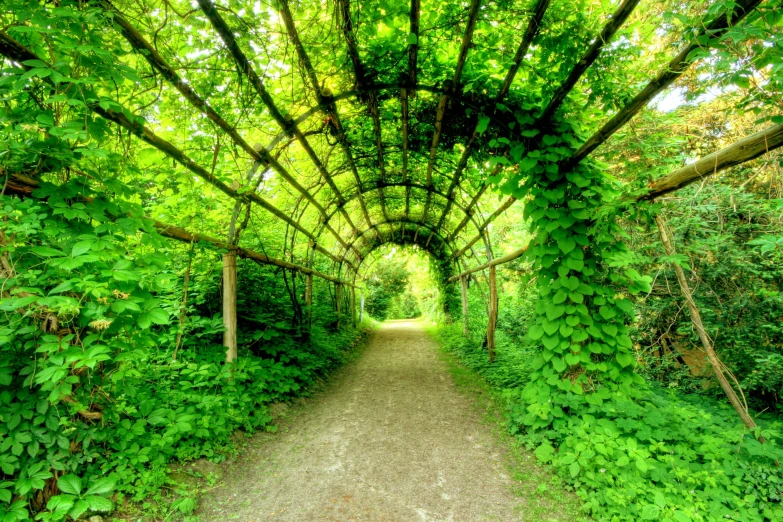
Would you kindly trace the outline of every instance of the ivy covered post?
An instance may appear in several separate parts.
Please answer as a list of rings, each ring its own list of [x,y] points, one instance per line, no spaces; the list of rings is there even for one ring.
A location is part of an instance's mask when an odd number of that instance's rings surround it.
[[[700,339],[715,374],[721,387],[726,394],[730,402],[747,428],[754,430],[758,427],[746,408],[742,403],[731,385],[728,381],[722,369],[723,364],[719,359],[713,348],[712,343],[703,325],[699,309],[694,300],[683,269],[678,263],[672,262],[672,266],[674,270],[682,293],[688,307],[692,323]],[[660,214],[655,217],[656,223],[664,249],[669,257],[677,254],[666,230],[666,224],[664,219]],[[765,437],[758,435],[758,440],[765,443]]]
[[[487,340],[487,348],[490,362],[494,362],[495,352],[495,332],[497,323],[498,309],[498,299],[496,281],[496,265],[490,265],[489,270],[489,312],[488,316],[486,340]]]
[[[236,251],[231,249],[229,252],[223,255],[223,321],[224,327],[223,340],[223,344],[226,349],[226,362],[231,363],[237,358],[237,275]]]
[[[469,332],[468,323],[468,315],[469,311],[468,298],[468,283],[467,276],[461,276],[460,279],[461,287],[462,309],[463,335],[467,337]]]

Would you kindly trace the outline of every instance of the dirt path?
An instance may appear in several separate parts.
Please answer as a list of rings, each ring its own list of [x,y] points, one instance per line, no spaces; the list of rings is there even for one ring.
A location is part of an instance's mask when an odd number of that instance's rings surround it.
[[[466,396],[458,391],[434,341],[425,334],[421,323],[414,321],[384,323],[379,331],[373,333],[361,358],[343,371],[284,432],[254,440],[225,477],[225,483],[202,500],[200,520],[281,521],[513,521],[522,519],[520,499],[512,494],[513,482],[503,463],[503,450]]]

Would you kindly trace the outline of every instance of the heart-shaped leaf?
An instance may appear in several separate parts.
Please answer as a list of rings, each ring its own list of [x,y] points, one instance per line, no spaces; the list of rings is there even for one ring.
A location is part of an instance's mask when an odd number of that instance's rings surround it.
[[[551,321],[560,317],[565,313],[565,306],[561,305],[556,305],[550,306],[546,309],[546,314],[547,318]]]

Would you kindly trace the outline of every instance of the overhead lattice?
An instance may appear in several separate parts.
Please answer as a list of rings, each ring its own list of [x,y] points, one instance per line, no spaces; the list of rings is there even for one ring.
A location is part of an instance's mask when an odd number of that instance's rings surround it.
[[[355,273],[359,264],[375,247],[386,242],[413,242],[456,261],[486,235],[490,223],[514,204],[513,187],[504,189],[513,196],[500,202],[491,187],[514,152],[505,148],[522,118],[533,118],[538,128],[547,128],[556,114],[581,115],[590,104],[614,116],[598,130],[584,125],[585,144],[560,166],[566,170],[581,161],[686,70],[697,46],[709,44],[701,35],[718,36],[759,4],[760,0],[740,0],[734,16],[707,14],[708,25],[687,32],[670,23],[657,28],[661,42],[679,45],[679,55],[647,45],[638,27],[655,27],[656,16],[667,9],[698,15],[708,11],[701,1],[686,6],[650,1],[584,2],[580,11],[567,0],[493,0],[446,3],[431,0],[402,2],[334,0],[323,2],[235,2],[147,0],[133,2],[100,0],[81,6],[109,23],[90,26],[90,40],[112,48],[121,47],[134,88],[121,94],[118,104],[95,104],[92,110],[139,136],[156,155],[145,166],[168,157],[234,200],[243,201],[282,222],[293,235],[283,247],[292,259],[311,266],[314,251]],[[11,26],[0,44],[5,55],[19,61],[71,59],[66,44],[47,54],[36,39],[19,29]],[[228,240],[236,241],[234,225],[242,207],[235,205]],[[608,90],[607,78],[621,76],[627,81]],[[230,205],[220,204],[215,210],[231,217]],[[95,88],[112,93],[111,80]],[[490,243],[485,239],[486,255],[492,257]],[[663,72],[650,75],[651,65]]]

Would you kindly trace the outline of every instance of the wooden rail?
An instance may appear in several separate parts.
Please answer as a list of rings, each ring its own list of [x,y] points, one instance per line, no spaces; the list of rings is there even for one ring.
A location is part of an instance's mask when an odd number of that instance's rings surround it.
[[[510,262],[520,257],[525,254],[529,247],[529,245],[521,248],[501,257],[492,260],[484,264],[467,270],[457,275],[451,277],[447,279],[447,283],[457,282],[456,281],[473,273]]]
[[[143,215],[141,219],[151,221],[154,227],[161,236],[179,241],[191,243],[206,242],[218,248],[236,252],[238,257],[252,260],[260,264],[273,266],[317,277],[335,283],[343,285],[354,286],[353,283],[318,271],[308,267],[271,257],[253,250],[232,245],[225,241],[202,234],[188,231],[184,228],[162,222]],[[19,174],[6,173],[0,168],[0,180],[5,188],[5,194],[26,197],[30,197],[35,189],[39,188],[39,183],[32,178]],[[92,203],[95,199],[83,196],[82,201],[86,204]]]
[[[747,137],[725,148],[708,155],[667,175],[652,182],[648,185],[649,191],[637,197],[637,200],[652,200],[670,192],[678,190],[692,183],[703,179],[727,168],[752,160],[773,150],[783,146],[783,125],[775,125],[762,131]]]

